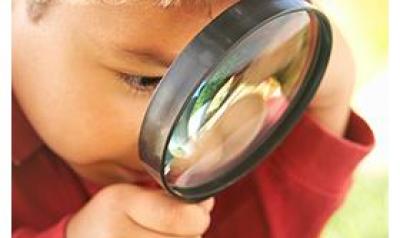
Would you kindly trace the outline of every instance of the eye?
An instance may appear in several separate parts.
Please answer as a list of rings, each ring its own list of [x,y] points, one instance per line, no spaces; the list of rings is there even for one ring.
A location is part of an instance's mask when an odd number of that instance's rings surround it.
[[[154,90],[159,83],[161,81],[162,77],[149,77],[143,76],[133,75],[122,73],[120,75],[121,80],[133,88],[140,91],[150,91]]]

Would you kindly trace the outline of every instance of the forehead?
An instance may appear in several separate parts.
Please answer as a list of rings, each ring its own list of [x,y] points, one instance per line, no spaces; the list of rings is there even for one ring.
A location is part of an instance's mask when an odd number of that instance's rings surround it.
[[[184,3],[179,6],[164,8],[157,4],[152,0],[127,0],[128,2],[121,4],[98,3],[94,4],[63,4],[58,8],[59,14],[58,19],[70,19],[73,26],[68,26],[73,28],[76,34],[82,35],[87,41],[104,48],[131,49],[140,49],[146,51],[163,52],[164,58],[168,61],[173,59],[189,42],[195,35],[225,9],[237,2],[236,0],[214,0],[212,4],[194,4]],[[107,0],[113,2],[124,1],[126,0]]]
[[[80,17],[86,18],[86,21],[80,23],[88,23],[98,21],[102,24],[102,28],[107,29],[108,25],[121,29],[122,28],[127,29],[131,26],[147,25],[149,27],[155,27],[160,28],[167,27],[173,30],[189,24],[203,23],[210,20],[216,16],[222,4],[226,5],[230,2],[236,2],[233,0],[215,0],[208,4],[205,3],[212,0],[193,0],[192,3],[185,1],[178,5],[164,8],[159,4],[160,0],[67,0],[65,5],[74,11],[74,15],[80,15]],[[91,21],[88,21],[90,17]]]

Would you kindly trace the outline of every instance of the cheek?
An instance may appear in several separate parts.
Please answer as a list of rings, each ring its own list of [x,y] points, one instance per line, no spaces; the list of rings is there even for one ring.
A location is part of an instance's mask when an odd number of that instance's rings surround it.
[[[40,51],[40,44],[35,44],[36,48],[25,46],[20,49],[25,55],[16,55],[16,64],[13,85],[15,93],[28,118],[47,145],[62,157],[77,163],[89,163],[99,160],[114,158],[137,158],[137,142],[142,118],[148,103],[148,96],[136,96],[126,90],[124,86],[113,79],[110,73],[84,60],[84,51],[69,48],[67,44],[63,43],[63,49],[56,47],[43,47],[44,51]],[[57,46],[57,41],[52,43]]]
[[[67,91],[67,85],[62,88],[56,88],[58,92],[53,94],[53,98],[57,98],[62,97],[61,101],[54,105],[55,110],[49,113],[43,112],[51,121],[56,121],[58,125],[54,124],[48,130],[54,141],[54,147],[64,152],[66,158],[70,158],[80,163],[106,159],[135,156],[137,155],[137,146],[139,131],[142,119],[147,103],[146,99],[134,97],[127,94],[120,90],[113,90],[112,84],[107,87],[108,83],[96,82],[88,78],[80,78],[76,77],[77,82]],[[44,104],[53,103],[47,100]]]

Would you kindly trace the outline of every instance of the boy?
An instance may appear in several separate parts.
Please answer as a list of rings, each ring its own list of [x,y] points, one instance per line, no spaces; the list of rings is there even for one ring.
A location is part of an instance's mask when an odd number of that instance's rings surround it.
[[[213,198],[197,204],[186,204],[176,200],[154,186],[139,162],[137,141],[141,122],[152,91],[174,58],[193,37],[214,18],[237,1],[233,0],[197,1],[179,1],[165,0],[158,4],[151,0],[124,1],[30,0],[14,0],[13,8],[13,238],[53,238],[58,237],[79,238],[166,237],[270,237],[274,238],[317,237],[326,221],[342,201],[354,168],[370,149],[373,143],[372,134],[367,125],[348,108],[354,79],[353,66],[349,51],[341,37],[335,32],[333,55],[324,80],[306,115],[276,151],[252,173],[217,196],[215,209]]]

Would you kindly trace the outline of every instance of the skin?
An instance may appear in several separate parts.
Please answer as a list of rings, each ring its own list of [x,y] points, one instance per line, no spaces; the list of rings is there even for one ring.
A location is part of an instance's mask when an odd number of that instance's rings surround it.
[[[185,7],[166,10],[155,6],[147,1],[143,1],[127,6],[119,7],[102,4],[83,6],[64,4],[53,6],[39,22],[34,23],[27,18],[22,2],[15,6],[13,17],[13,57],[13,89],[20,104],[33,126],[47,145],[63,158],[80,174],[102,184],[125,181],[132,182],[138,178],[120,171],[122,167],[133,170],[143,171],[138,159],[138,135],[144,112],[149,102],[151,92],[143,92],[130,88],[117,77],[119,72],[149,76],[161,76],[167,69],[167,65],[161,65],[145,57],[131,57],[127,51],[144,51],[149,50],[163,56],[165,63],[171,62],[196,33],[200,31],[212,18],[208,7],[199,8]],[[222,3],[213,8],[214,15],[234,2]],[[145,8],[146,14],[142,14]]]
[[[163,9],[148,1],[140,1],[122,6],[112,6],[105,4],[76,5],[62,1],[50,6],[39,20],[30,19],[25,0],[13,1],[13,92],[31,124],[46,144],[56,153],[79,175],[102,185],[108,185],[72,219],[67,233],[72,237],[98,237],[95,231],[81,228],[93,227],[90,221],[94,221],[99,214],[110,219],[100,227],[108,227],[107,231],[120,229],[115,221],[123,221],[118,224],[126,224],[132,234],[155,237],[187,237],[200,236],[206,228],[208,216],[202,217],[194,207],[189,208],[156,191],[148,191],[132,185],[114,185],[120,183],[136,183],[150,179],[139,162],[138,149],[139,130],[151,93],[132,88],[120,79],[119,74],[125,73],[149,76],[161,76],[166,72],[168,65],[200,30],[224,10],[236,2],[232,0],[215,1],[212,5],[193,6],[189,4]],[[309,109],[310,115],[331,133],[341,137],[345,129],[349,112],[349,104],[354,78],[354,65],[348,48],[337,30],[335,29],[333,56],[323,83]],[[119,199],[136,199],[138,205],[149,200],[159,201],[160,207],[170,208],[171,204],[178,211],[185,210],[190,216],[196,213],[200,224],[194,224],[198,228],[185,232],[177,230],[167,231],[162,229],[162,223],[152,222],[152,218],[144,219],[143,224],[137,221],[149,215],[131,207],[120,207],[114,212],[109,212]],[[197,204],[189,206],[206,207],[206,211],[211,210],[212,199],[207,205]],[[162,59],[163,63],[150,58],[148,53],[159,55]],[[175,219],[171,224],[177,223],[192,219]],[[115,234],[103,237],[123,237]],[[131,56],[132,51],[142,55]],[[127,222],[126,213],[131,220]],[[87,221],[91,224],[81,223]]]

